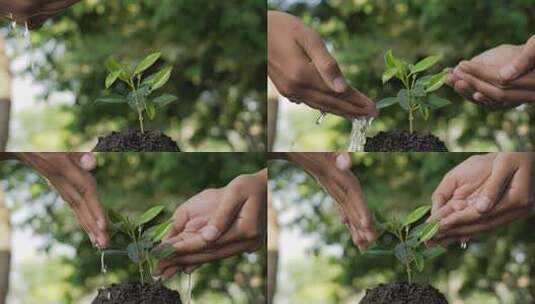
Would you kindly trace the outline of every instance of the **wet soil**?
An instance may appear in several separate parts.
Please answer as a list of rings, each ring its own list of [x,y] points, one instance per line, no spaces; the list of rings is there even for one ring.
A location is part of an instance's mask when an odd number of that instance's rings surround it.
[[[416,132],[411,133],[406,130],[392,130],[394,131],[380,132],[375,136],[367,139],[364,150],[368,152],[449,152],[444,142],[432,134]]]
[[[160,282],[153,282],[153,283],[141,285],[141,283],[129,283],[113,284],[107,287],[100,289],[97,296],[93,301],[92,304],[182,304],[179,293],[168,289]]]
[[[364,297],[360,302],[360,304],[436,304],[449,304],[443,294],[429,284],[421,285],[423,284],[410,284],[404,282],[398,283],[382,284],[372,289],[367,289]]]
[[[97,144],[93,150],[95,152],[180,152],[178,144],[169,137],[160,131],[154,130],[147,130],[143,133],[135,129],[126,129],[120,132],[113,132],[104,137],[100,137]]]

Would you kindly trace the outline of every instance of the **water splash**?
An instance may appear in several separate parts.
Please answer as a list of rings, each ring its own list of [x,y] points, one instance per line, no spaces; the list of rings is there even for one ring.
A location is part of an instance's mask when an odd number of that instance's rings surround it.
[[[12,13],[9,14],[9,18],[11,21],[9,27],[10,31],[14,32],[16,35],[17,22],[14,17]]]
[[[350,143],[348,149],[349,152],[359,152],[364,151],[364,147],[366,143],[366,132],[368,128],[371,124],[373,120],[373,117],[367,117],[363,116],[359,117],[353,119],[352,124],[352,130],[350,138]]]
[[[327,113],[322,111],[320,115],[317,119],[316,121],[316,125],[321,125],[325,119],[325,118],[327,114]]]
[[[188,273],[188,279],[187,296],[187,300],[186,304],[191,304],[192,300],[192,273]]]

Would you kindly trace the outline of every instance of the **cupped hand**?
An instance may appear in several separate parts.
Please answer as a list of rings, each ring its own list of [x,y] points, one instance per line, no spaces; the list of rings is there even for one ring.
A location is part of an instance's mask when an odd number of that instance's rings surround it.
[[[449,73],[447,83],[466,99],[491,110],[499,110],[512,108],[524,103],[535,102],[535,71],[531,70],[524,73],[516,79],[506,82],[500,77],[500,71],[509,64],[524,54],[529,46],[502,45],[489,50],[475,57],[469,61],[463,61]]]
[[[360,116],[377,116],[378,114],[375,104],[366,96],[357,90],[349,86],[336,61],[329,53],[319,35],[311,28],[302,23],[299,19],[287,13],[276,11],[268,11],[268,74],[280,93],[291,101],[298,103],[304,103],[311,107],[322,111],[331,113],[351,119]]]
[[[339,214],[343,223],[351,233],[353,242],[360,250],[364,250],[376,239],[376,233],[372,225],[371,215],[366,203],[359,181],[351,171],[351,157],[349,153],[286,153],[285,158],[297,164],[317,179],[319,183],[328,194],[336,201]]]
[[[73,211],[80,225],[88,235],[92,243],[102,249],[106,248],[109,242],[109,238],[107,232],[107,219],[100,203],[96,181],[89,171],[93,170],[96,166],[96,161],[95,156],[91,153],[17,153],[13,155],[19,160],[30,167],[35,170],[53,186],[59,194],[69,205]]]
[[[175,248],[175,253],[171,256],[160,261],[155,275],[162,275],[167,278],[172,276],[179,271],[191,272],[195,268],[202,264],[223,259],[244,252],[253,252],[261,248],[265,240],[267,225],[267,168],[255,174],[240,175],[223,188],[205,190],[194,196],[177,208],[173,216],[173,228],[165,238],[163,243],[172,244]]]
[[[30,29],[37,29],[48,19],[66,9],[81,0],[0,0],[0,14],[1,14],[7,17],[13,18],[18,22],[27,22]]]
[[[458,166],[447,175],[435,192],[434,196],[432,218],[440,220],[440,230],[433,241],[445,244],[469,238],[474,234],[481,233],[526,217],[532,214],[534,204],[535,160],[535,153],[498,153],[472,157]]]

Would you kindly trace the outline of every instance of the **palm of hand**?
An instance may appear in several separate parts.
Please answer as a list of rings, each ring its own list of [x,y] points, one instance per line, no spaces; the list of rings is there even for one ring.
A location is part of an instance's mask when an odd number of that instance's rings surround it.
[[[478,55],[471,59],[472,62],[488,66],[497,67],[501,67],[509,63],[521,52],[523,48],[522,46],[508,45],[502,45],[491,49],[490,49]]]

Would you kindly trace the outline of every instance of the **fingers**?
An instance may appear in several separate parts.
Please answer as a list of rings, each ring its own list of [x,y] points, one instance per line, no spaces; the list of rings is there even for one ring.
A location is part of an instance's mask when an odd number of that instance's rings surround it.
[[[356,92],[351,92],[347,94],[350,99],[346,100],[339,97],[335,97],[316,90],[308,89],[301,89],[301,95],[308,105],[316,109],[351,119],[361,116],[372,116],[376,115],[377,111],[374,104],[362,95]]]
[[[339,170],[346,171],[350,169],[351,167],[351,156],[349,153],[345,152],[341,153],[336,154],[336,165]]]
[[[454,192],[457,187],[457,179],[450,174],[446,174],[442,180],[433,193],[431,198],[432,202],[432,206],[431,217],[434,217],[439,210],[453,197]]]
[[[174,213],[172,217],[172,225],[171,229],[168,233],[163,239],[164,242],[167,242],[181,233],[184,229],[186,225],[189,220],[189,218],[187,210],[185,210],[185,204],[183,204],[177,208]]]
[[[217,240],[232,224],[234,222],[237,215],[246,201],[246,199],[240,192],[239,187],[236,187],[234,183],[239,182],[239,178],[234,180],[226,187],[217,210],[214,215],[210,217],[210,221],[208,223],[200,232],[201,235],[205,242],[209,243]]]
[[[516,170],[513,164],[495,159],[491,174],[483,186],[481,194],[475,199],[474,206],[477,211],[481,213],[485,213],[493,209],[493,208],[501,199],[509,185],[512,178]]]
[[[74,162],[76,164],[86,171],[91,171],[95,169],[97,165],[97,161],[94,153],[90,152],[86,153],[73,153],[69,154],[69,155]]]
[[[344,92],[349,89],[349,87],[335,59],[331,55],[326,48],[325,45],[318,34],[310,28],[307,28],[302,31],[302,35],[297,36],[297,41],[301,46],[313,63],[324,82],[335,92],[340,93]]]
[[[515,57],[510,64],[507,65],[500,69],[499,74],[499,78],[505,83],[509,82],[517,78],[522,75],[527,73],[534,68],[535,64],[535,34],[528,41],[523,48],[520,54]]]

